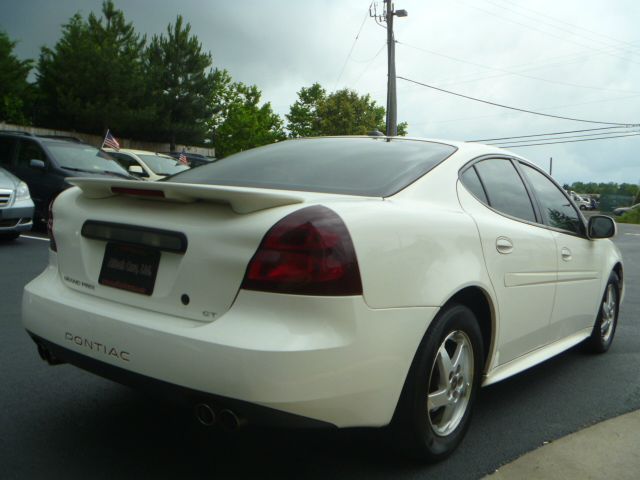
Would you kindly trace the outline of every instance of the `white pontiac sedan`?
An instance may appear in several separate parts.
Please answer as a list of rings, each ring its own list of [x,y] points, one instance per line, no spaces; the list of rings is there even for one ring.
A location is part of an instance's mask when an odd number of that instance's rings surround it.
[[[382,137],[339,137],[292,140],[247,151],[159,182],[147,183],[116,179],[80,178],[52,204],[50,266],[24,288],[23,322],[43,358],[53,364],[67,362],[124,383],[177,392],[191,403],[200,422],[234,428],[246,423],[314,427],[388,426],[404,450],[432,462],[451,454],[465,434],[479,387],[503,380],[582,342],[598,353],[611,346],[623,293],[623,266],[619,251],[608,238],[616,233],[612,219],[597,215],[586,221],[562,189],[538,167],[506,151],[480,144]]]

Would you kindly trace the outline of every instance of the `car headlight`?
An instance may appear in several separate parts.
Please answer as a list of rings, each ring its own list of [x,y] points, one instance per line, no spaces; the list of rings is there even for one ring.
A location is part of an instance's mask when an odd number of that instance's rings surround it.
[[[22,182],[20,182],[16,190],[15,199],[18,200],[25,200],[30,199],[30,194],[29,189],[26,183]]]

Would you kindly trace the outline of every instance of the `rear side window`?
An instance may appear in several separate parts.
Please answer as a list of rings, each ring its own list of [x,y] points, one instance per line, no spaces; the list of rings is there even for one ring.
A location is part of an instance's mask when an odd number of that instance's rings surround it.
[[[185,183],[196,183],[345,194],[354,195],[386,197],[398,192],[419,178],[456,151],[454,146],[439,143],[398,139],[388,140],[379,138],[318,138],[286,141],[242,152],[210,164],[172,176],[170,181]]]
[[[29,166],[31,160],[43,160],[46,164],[46,156],[44,152],[40,146],[34,142],[22,140],[20,143],[20,146],[18,154],[18,165],[23,166]]]
[[[521,163],[521,167],[525,174],[535,193],[541,208],[544,223],[552,227],[580,234],[582,229],[582,223],[578,214],[569,200],[551,180],[535,169],[525,164]]]
[[[488,203],[488,200],[481,182],[476,171],[474,167],[471,167],[462,173],[461,178],[463,185],[470,191],[479,199],[484,203]]]
[[[474,165],[481,180],[486,190],[486,194],[488,198],[489,205],[498,211],[517,218],[532,222],[536,221],[534,210],[530,198],[520,177],[511,161],[507,159],[489,159],[478,162]]]
[[[0,165],[10,165],[12,159],[13,147],[15,144],[15,140],[5,137],[0,137]]]

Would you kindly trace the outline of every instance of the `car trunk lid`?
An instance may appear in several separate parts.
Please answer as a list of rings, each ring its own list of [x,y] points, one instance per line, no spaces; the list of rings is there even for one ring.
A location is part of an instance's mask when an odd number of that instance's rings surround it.
[[[81,189],[71,188],[59,196],[53,208],[53,233],[56,239],[59,274],[68,287],[90,295],[138,307],[199,321],[213,321],[228,310],[236,297],[249,262],[268,229],[285,215],[299,208],[299,204],[305,201],[303,194],[249,188],[208,186],[162,182],[148,183],[115,179],[74,179],[69,180]]]

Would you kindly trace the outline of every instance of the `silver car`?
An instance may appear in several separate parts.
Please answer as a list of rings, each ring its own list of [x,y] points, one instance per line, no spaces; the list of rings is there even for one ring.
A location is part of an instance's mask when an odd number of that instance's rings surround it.
[[[33,223],[32,223],[34,207],[27,184],[6,170],[0,167],[0,240],[12,240],[18,237],[22,232],[31,230]]]
[[[620,207],[613,210],[613,214],[617,216],[620,216],[630,211],[640,209],[640,202],[629,207]]]

